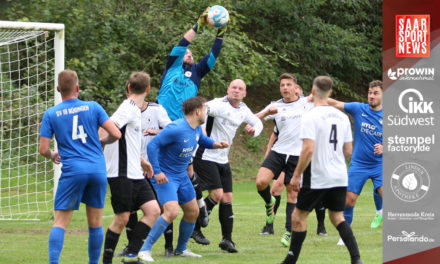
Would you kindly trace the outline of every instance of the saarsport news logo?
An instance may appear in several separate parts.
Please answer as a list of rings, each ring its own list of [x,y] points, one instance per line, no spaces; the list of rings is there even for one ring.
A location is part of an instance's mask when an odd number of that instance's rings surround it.
[[[412,243],[431,243],[435,242],[435,238],[430,238],[424,235],[417,235],[415,231],[408,233],[407,231],[403,230],[400,235],[387,235],[387,241],[389,242],[393,242]]]
[[[394,71],[392,68],[388,68],[387,75],[390,80],[424,80],[431,81],[435,80],[435,68],[431,67],[419,68],[416,67],[412,68],[396,68]]]

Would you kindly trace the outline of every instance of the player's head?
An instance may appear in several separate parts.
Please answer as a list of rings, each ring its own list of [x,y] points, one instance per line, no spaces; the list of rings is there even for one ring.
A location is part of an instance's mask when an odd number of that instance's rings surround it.
[[[295,87],[296,89],[296,94],[299,96],[304,96],[303,90],[301,86],[298,84],[297,83]]]
[[[240,79],[234,79],[229,85],[227,89],[227,92],[228,98],[230,101],[241,102],[246,95],[246,85],[244,81]]]
[[[279,77],[280,85],[280,92],[283,98],[289,101],[296,100],[298,96],[297,97],[296,91],[296,87],[297,77],[292,74],[288,73],[284,73]]]
[[[328,76],[319,76],[314,79],[313,83],[312,90],[313,95],[321,99],[327,99],[330,95],[332,90],[333,84],[333,83],[332,79]]]
[[[144,72],[132,72],[126,84],[127,93],[130,94],[148,94],[150,89],[150,75]]]
[[[371,108],[375,109],[381,106],[383,101],[383,90],[382,81],[378,80],[374,80],[369,83],[368,98],[368,102]]]
[[[187,49],[185,54],[183,58],[183,62],[184,64],[193,65],[194,63],[194,59],[192,53],[190,49]]]
[[[61,71],[58,76],[58,83],[57,90],[61,93],[62,97],[70,96],[72,95],[76,96],[79,91],[78,77],[76,72],[72,70],[67,69],[62,71]]]
[[[182,110],[183,110],[185,116],[188,117],[195,118],[201,126],[205,121],[206,115],[206,109],[205,102],[206,104],[206,99],[202,97],[196,96],[197,97],[192,97],[188,99],[183,102]]]

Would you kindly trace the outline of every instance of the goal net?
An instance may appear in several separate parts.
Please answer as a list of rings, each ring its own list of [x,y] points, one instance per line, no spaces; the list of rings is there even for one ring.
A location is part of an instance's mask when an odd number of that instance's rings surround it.
[[[39,155],[39,132],[42,116],[47,109],[61,100],[55,91],[57,74],[64,68],[64,24],[10,22],[6,21],[0,21],[0,163],[0,220],[33,220],[46,219],[52,215],[54,191],[59,168],[50,161]]]

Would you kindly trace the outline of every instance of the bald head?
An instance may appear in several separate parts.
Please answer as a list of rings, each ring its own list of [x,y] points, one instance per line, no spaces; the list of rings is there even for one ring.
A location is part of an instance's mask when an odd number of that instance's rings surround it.
[[[240,79],[234,79],[229,85],[227,90],[228,98],[229,101],[236,106],[241,102],[246,95],[246,85],[244,81]]]
[[[58,78],[58,87],[59,91],[63,97],[68,96],[72,94],[77,90],[75,89],[78,84],[78,77],[76,72],[72,70],[66,69],[59,73]]]

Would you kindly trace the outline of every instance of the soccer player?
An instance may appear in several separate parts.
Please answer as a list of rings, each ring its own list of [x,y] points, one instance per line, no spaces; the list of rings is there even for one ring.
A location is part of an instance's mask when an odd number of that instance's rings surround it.
[[[282,264],[292,264],[296,263],[307,232],[307,216],[317,204],[322,201],[329,210],[329,216],[332,223],[337,229],[345,243],[350,254],[352,264],[362,264],[357,243],[349,224],[345,220],[343,214],[345,199],[346,188],[348,181],[346,163],[352,152],[352,138],[350,122],[347,116],[335,108],[328,105],[327,99],[332,89],[332,79],[327,76],[319,76],[314,79],[312,90],[315,107],[303,115],[301,122],[301,128],[300,137],[303,142],[301,153],[299,160],[290,183],[294,190],[299,192],[296,207],[292,215],[292,237],[288,254]],[[311,161],[311,174],[306,174],[305,170],[309,165]]]
[[[148,161],[147,149],[147,145],[152,139],[156,135],[166,126],[171,122],[165,109],[159,104],[152,102],[144,101],[141,110],[141,128],[145,135],[142,137],[141,150],[141,154],[144,159]],[[130,214],[129,219],[125,227],[128,240],[129,242],[133,236],[136,224],[138,223],[138,216],[136,210]],[[173,251],[172,238],[171,241],[166,239],[165,248],[165,256],[169,257],[173,255]],[[121,251],[116,254],[115,253],[115,257],[121,257],[125,256],[128,250],[128,246]]]
[[[197,63],[194,62],[193,54],[188,48],[191,43],[194,39],[199,29],[207,24],[206,20],[209,8],[208,6],[199,17],[195,25],[184,34],[178,45],[173,48],[167,60],[166,67],[161,79],[161,85],[157,99],[160,104],[165,108],[171,120],[175,120],[183,117],[182,104],[186,99],[197,95],[202,79],[208,72],[212,70],[220,53],[223,43],[223,39],[227,26],[219,28],[210,53],[206,55]],[[193,168],[191,164],[188,167],[188,174],[191,179],[196,191],[197,201],[200,209],[200,213],[203,217],[206,224],[208,220],[206,206],[204,202],[202,194],[198,187],[197,179],[193,179]],[[173,224],[170,225],[165,233],[166,243],[172,245],[173,233]]]
[[[157,195],[159,202],[164,209],[162,215],[158,218],[150,232],[139,254],[140,259],[144,261],[152,261],[151,254],[151,250],[153,245],[162,234],[170,223],[176,218],[179,212],[179,204],[183,211],[183,217],[180,223],[178,243],[175,251],[175,255],[186,257],[202,257],[187,249],[187,243],[193,232],[194,228],[199,212],[198,206],[195,197],[195,192],[187,173],[188,164],[197,145],[206,148],[226,148],[229,146],[225,141],[216,142],[203,134],[201,126],[205,121],[206,114],[205,99],[198,97],[192,97],[183,103],[184,118],[179,119],[173,122],[166,127],[148,144],[147,149],[149,159],[153,167],[154,172],[154,176],[151,180]]]
[[[219,245],[220,248],[228,252],[233,253],[237,252],[232,237],[233,223],[234,217],[232,207],[232,176],[228,158],[230,147],[223,149],[206,149],[199,146],[194,159],[194,170],[199,178],[200,184],[203,190],[209,190],[209,194],[205,199],[206,206],[209,214],[215,205],[220,202],[219,209],[219,217],[222,233],[222,239]],[[246,85],[242,79],[236,79],[231,82],[228,87],[226,96],[212,100],[207,103],[207,119],[205,128],[207,135],[216,141],[225,141],[231,146],[236,132],[240,125],[244,122],[249,124],[245,130],[250,136],[257,137],[261,132],[263,128],[261,120],[255,116],[242,100],[246,95]],[[197,243],[206,245],[210,243],[208,239],[206,239],[201,231],[201,226],[197,223],[192,237]]]
[[[62,171],[55,197],[54,204],[55,214],[54,221],[49,238],[49,264],[59,263],[59,258],[63,247],[65,231],[69,224],[74,210],[78,210],[80,202],[85,203],[89,229],[88,247],[89,251],[89,263],[98,264],[103,239],[102,216],[107,185],[106,180],[105,161],[101,145],[109,143],[120,138],[121,134],[104,110],[98,103],[91,101],[83,101],[78,99],[79,89],[78,78],[76,72],[71,70],[65,70],[59,73],[57,90],[61,93],[62,103],[48,109],[43,116],[40,133],[40,145],[39,150],[40,154],[57,164],[62,163]],[[58,145],[58,152],[50,149],[51,139],[54,134]],[[98,130],[100,126],[108,132],[107,137],[99,139]]]
[[[161,85],[157,99],[160,104],[166,109],[171,120],[175,120],[183,117],[182,106],[183,101],[189,98],[197,95],[202,79],[208,72],[212,70],[220,53],[222,47],[223,39],[226,30],[226,26],[218,29],[217,35],[210,53],[204,56],[199,63],[194,63],[194,59],[192,53],[188,48],[195,37],[199,29],[203,26],[207,24],[206,19],[209,7],[200,15],[196,24],[186,33],[177,46],[173,48],[168,58],[165,71],[161,79]]]
[[[141,145],[143,134],[141,127],[141,107],[150,88],[150,78],[148,74],[144,72],[133,72],[130,76],[127,86],[128,92],[128,98],[122,102],[114,114],[110,118],[120,130],[123,135],[119,141],[105,147],[104,152],[107,168],[107,175],[111,193],[111,201],[114,213],[114,219],[108,228],[106,233],[103,260],[103,264],[112,263],[113,254],[119,239],[120,234],[127,223],[131,212],[140,209],[143,211],[143,215],[134,228],[133,235],[129,242],[127,253],[123,261],[127,263],[132,262],[137,263],[138,259],[137,254],[143,243],[143,242],[160,213],[160,209],[156,199],[152,188],[145,178],[143,170],[148,170],[148,164],[141,156]]]
[[[374,184],[375,201],[377,212],[371,224],[371,228],[375,228],[379,227],[382,221],[382,184],[383,186],[382,172],[382,110],[383,90],[381,81],[376,80],[369,83],[368,98],[368,104],[359,102],[345,103],[329,98],[328,103],[333,106],[352,115],[354,120],[354,142],[355,140],[353,155],[351,159],[348,173],[349,179],[347,191],[346,206],[344,212],[345,219],[351,225],[353,218],[353,212],[358,196],[359,196],[366,181],[370,178]]]
[[[299,138],[299,127],[301,118],[304,113],[313,107],[312,103],[308,102],[307,98],[298,96],[296,90],[296,78],[293,74],[285,73],[279,77],[280,83],[280,91],[283,98],[266,106],[257,116],[266,120],[273,119],[275,122],[275,132],[277,139],[269,153],[262,163],[257,175],[256,184],[258,192],[266,204],[266,225],[273,225],[275,198],[271,196],[270,189],[270,180],[277,179],[281,172],[285,172],[284,182],[287,192],[286,219],[286,230],[291,230],[291,215],[295,206],[297,194],[288,183],[289,183],[294,170],[297,165],[302,143]],[[288,245],[290,238],[290,232],[286,231],[281,238],[281,242]],[[305,173],[310,173],[310,168]]]

